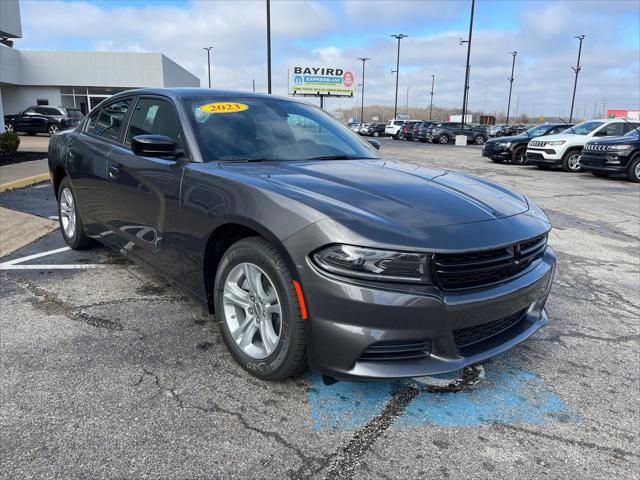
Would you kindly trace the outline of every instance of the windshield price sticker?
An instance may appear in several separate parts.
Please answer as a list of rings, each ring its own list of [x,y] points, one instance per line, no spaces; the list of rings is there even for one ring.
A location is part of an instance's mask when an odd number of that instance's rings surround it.
[[[219,102],[217,103],[212,103],[203,105],[199,107],[199,110],[203,112],[214,113],[233,113],[247,110],[250,107],[247,105],[242,103],[230,102]]]

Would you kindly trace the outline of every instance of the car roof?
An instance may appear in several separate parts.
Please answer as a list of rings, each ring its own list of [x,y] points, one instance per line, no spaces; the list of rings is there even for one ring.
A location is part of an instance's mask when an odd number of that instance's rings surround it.
[[[182,87],[175,87],[171,88],[144,88],[128,90],[114,95],[109,98],[114,98],[133,95],[162,95],[171,97],[177,100],[182,98],[191,97],[208,97],[231,98],[239,97],[250,98],[267,98],[292,101],[302,103],[307,103],[299,99],[263,93],[257,93],[245,91],[240,91],[224,90],[201,88]]]

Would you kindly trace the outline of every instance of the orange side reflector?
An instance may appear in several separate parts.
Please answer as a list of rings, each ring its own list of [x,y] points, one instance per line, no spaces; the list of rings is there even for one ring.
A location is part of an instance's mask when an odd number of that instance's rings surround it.
[[[296,280],[293,280],[292,282],[299,302],[302,320],[306,320],[307,318],[307,311],[305,302],[300,285],[299,284]]]

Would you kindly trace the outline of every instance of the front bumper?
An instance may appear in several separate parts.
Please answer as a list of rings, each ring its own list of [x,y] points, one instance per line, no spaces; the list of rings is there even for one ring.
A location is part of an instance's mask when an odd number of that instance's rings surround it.
[[[492,159],[511,160],[512,156],[512,153],[509,148],[495,145],[488,142],[483,145],[482,156],[487,157]]]
[[[527,161],[534,165],[547,165],[551,166],[556,165],[560,165],[562,162],[562,156],[555,150],[551,148],[536,148],[528,147],[526,153]]]
[[[616,174],[617,173],[626,173],[627,168],[630,157],[626,156],[618,155],[614,153],[600,154],[594,154],[583,152],[581,158],[581,164],[584,170],[591,171]]]
[[[367,380],[414,377],[454,371],[489,358],[509,349],[526,339],[548,322],[544,307],[551,288],[556,260],[554,252],[548,247],[543,257],[518,276],[501,284],[469,290],[445,292],[434,286],[412,291],[401,291],[384,286],[366,285],[331,276],[320,270],[308,259],[296,262],[305,292],[305,298],[309,314],[309,366],[319,373],[340,379]],[[380,342],[424,342],[430,353],[422,359],[385,359],[373,361],[363,358],[372,346]],[[518,320],[506,329],[467,346],[459,347],[456,342],[457,332],[476,327],[481,329],[497,320],[518,314]]]

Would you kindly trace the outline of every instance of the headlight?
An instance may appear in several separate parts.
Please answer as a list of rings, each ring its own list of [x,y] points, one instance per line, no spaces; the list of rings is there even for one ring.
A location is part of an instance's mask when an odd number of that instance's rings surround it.
[[[501,142],[497,144],[499,145],[497,146],[503,146],[501,147],[509,148],[511,146],[511,142]]]
[[[417,283],[429,283],[430,279],[429,260],[427,254],[399,252],[344,245],[332,245],[315,252],[312,256],[313,260],[317,266],[328,272],[344,276],[370,280]]]
[[[561,145],[567,142],[563,140],[558,140],[560,141],[551,141],[545,142],[545,146],[554,146]]]
[[[615,145],[609,146],[609,150],[619,151],[624,150],[629,150],[633,148],[633,146],[629,144],[626,144],[622,145]]]

